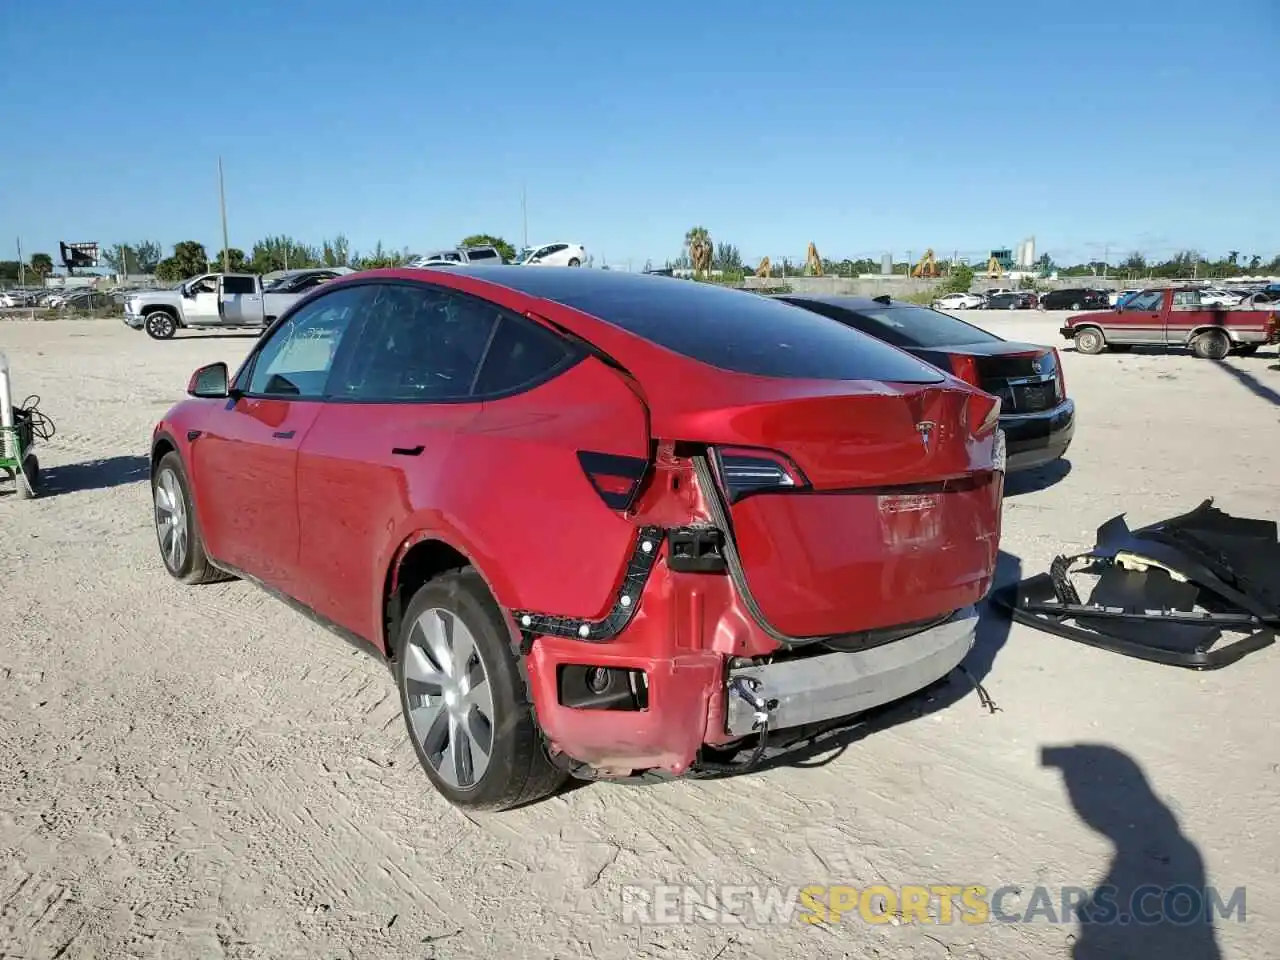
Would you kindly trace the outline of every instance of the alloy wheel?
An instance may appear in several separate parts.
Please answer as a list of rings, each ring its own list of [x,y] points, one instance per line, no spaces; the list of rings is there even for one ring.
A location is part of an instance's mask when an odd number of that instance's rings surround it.
[[[153,495],[157,534],[163,555],[170,570],[176,573],[181,571],[187,555],[187,524],[186,507],[178,479],[172,470],[164,469],[157,478]]]
[[[444,608],[429,608],[415,622],[405,646],[403,672],[409,707],[409,727],[433,770],[450,786],[465,790],[478,784],[488,767],[494,741],[494,704],[489,678],[471,632],[460,618]]]

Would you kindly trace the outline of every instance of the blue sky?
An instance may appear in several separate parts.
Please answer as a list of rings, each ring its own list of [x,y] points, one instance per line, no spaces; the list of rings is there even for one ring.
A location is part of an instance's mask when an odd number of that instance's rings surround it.
[[[1191,245],[1214,257],[1232,249],[1269,258],[1280,250],[1280,4],[1273,0],[1077,0],[1007,4],[920,0],[902,6],[848,2],[619,4],[516,0],[477,3],[343,2],[204,4],[141,0],[117,5],[46,0],[0,26],[0,260],[21,235],[25,255],[67,241],[199,240],[220,249],[216,162],[224,157],[231,244],[247,249],[262,235],[286,233],[313,243],[343,231],[357,250],[383,243],[422,251],[482,231],[522,240],[521,191],[527,184],[529,241],[573,240],[614,265],[676,256],[686,228],[699,223],[749,257],[802,257],[809,240],[831,258],[923,250],[979,255],[1031,236],[1060,263],[1140,249],[1159,255]]]

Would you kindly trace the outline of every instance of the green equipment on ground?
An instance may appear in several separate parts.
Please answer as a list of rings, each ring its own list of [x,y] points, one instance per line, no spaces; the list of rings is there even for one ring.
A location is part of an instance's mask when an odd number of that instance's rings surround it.
[[[39,486],[40,468],[34,449],[36,441],[46,441],[52,438],[54,431],[52,421],[38,410],[39,396],[30,396],[18,407],[12,401],[8,361],[4,353],[0,351],[0,473],[7,473],[14,483],[16,499],[28,499],[35,496]]]

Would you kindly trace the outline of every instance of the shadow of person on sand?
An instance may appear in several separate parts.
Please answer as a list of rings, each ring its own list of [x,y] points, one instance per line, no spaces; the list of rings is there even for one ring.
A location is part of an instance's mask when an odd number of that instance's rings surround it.
[[[111,488],[146,480],[149,474],[149,461],[147,457],[135,455],[123,455],[42,469],[37,493],[42,498],[80,491]]]
[[[1172,811],[1155,793],[1137,762],[1116,748],[1094,743],[1042,748],[1041,765],[1061,771],[1074,811],[1089,827],[1109,840],[1115,846],[1109,869],[1090,900],[1075,911],[1081,929],[1073,949],[1073,960],[1112,960],[1116,958],[1177,958],[1181,960],[1221,960],[1212,917],[1215,903],[1207,889],[1206,871],[1199,849],[1182,832]],[[1230,893],[1221,891],[1221,904],[1229,903]]]

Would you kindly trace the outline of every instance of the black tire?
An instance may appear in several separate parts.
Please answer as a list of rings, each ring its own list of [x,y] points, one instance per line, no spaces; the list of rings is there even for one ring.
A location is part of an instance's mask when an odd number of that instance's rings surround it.
[[[1015,310],[1019,307],[1018,306],[1016,302],[1009,304],[1008,310]]]
[[[182,460],[176,452],[171,451],[164,456],[157,465],[152,479],[153,513],[155,520],[158,544],[163,562],[170,575],[180,582],[193,585],[233,579],[211,563],[206,553],[195,512],[188,482]],[[172,475],[183,504],[182,525],[186,546],[176,563],[171,561],[160,527],[160,511],[156,504],[157,490],[168,473]]]
[[[1078,353],[1089,355],[1097,355],[1107,349],[1106,341],[1099,329],[1095,327],[1087,327],[1078,331],[1074,338],[1075,348]]]
[[[1191,345],[1194,355],[1201,359],[1218,360],[1224,359],[1231,352],[1231,340],[1223,330],[1208,330],[1196,336]]]
[[[1069,308],[1073,311],[1081,311],[1081,304],[1078,302],[1073,302]]]
[[[436,790],[457,807],[473,810],[500,811],[527,804],[553,794],[568,777],[549,761],[513,651],[509,625],[479,574],[469,567],[445,573],[419,588],[406,607],[395,643],[395,677],[410,742],[420,763]],[[490,687],[494,712],[489,760],[476,784],[461,789],[446,783],[432,765],[410,722],[411,705],[405,667],[407,648],[417,620],[431,608],[443,609],[461,621],[472,635]]]
[[[152,339],[161,340],[173,339],[178,327],[176,316],[170,311],[162,309],[157,309],[151,311],[144,316],[144,329]]]
[[[13,478],[15,499],[20,500],[31,499],[37,495],[40,472],[39,459],[33,454],[25,457],[23,461],[21,471],[13,471]]]
[[[580,259],[576,258],[571,258],[568,262],[568,267],[580,267],[581,263]]]

